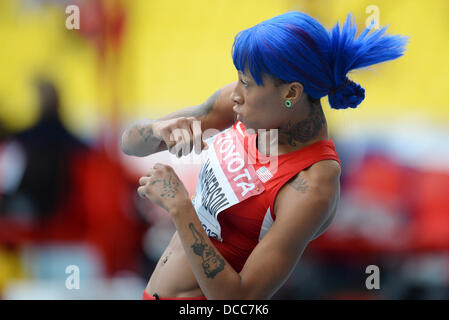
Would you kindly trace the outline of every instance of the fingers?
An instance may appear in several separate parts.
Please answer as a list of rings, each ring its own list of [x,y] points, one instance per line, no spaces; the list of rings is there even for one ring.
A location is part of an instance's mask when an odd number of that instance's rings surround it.
[[[183,135],[180,129],[176,128],[175,128],[170,135],[170,140],[175,142],[175,144],[170,147],[169,150],[170,152],[178,157],[180,157],[180,153],[183,143]]]
[[[195,152],[196,154],[200,154],[202,150],[206,150],[208,149],[208,145],[203,139],[203,135],[201,125],[201,121],[200,121],[193,117],[191,117],[192,122],[191,124],[191,128],[193,135],[193,140]]]
[[[150,186],[156,181],[158,181],[158,177],[159,177],[168,171],[172,171],[173,169],[171,166],[165,165],[161,163],[157,163],[153,165],[153,166],[145,175],[139,178],[139,183],[140,187],[138,187],[137,192],[140,197],[144,199],[150,199],[147,195],[149,191],[148,188]]]
[[[201,122],[194,117],[181,117],[183,118],[173,119],[174,121],[168,124],[160,130],[159,128],[160,135],[166,144],[169,152],[179,157],[187,155],[194,150],[196,154],[200,154],[202,150],[208,149],[207,143],[202,140],[202,135]]]
[[[142,186],[140,186],[137,190],[138,195],[143,199],[146,199],[145,193],[145,189],[146,185]]]
[[[163,140],[167,146],[167,150],[168,148],[169,150],[176,144],[176,141],[172,140],[171,137],[171,130],[168,128],[162,128],[160,131],[160,135]]]
[[[156,163],[152,166],[154,167],[150,169],[145,173],[145,175],[140,178],[139,182],[144,180],[141,179],[145,178],[154,177],[156,174],[158,170],[166,168],[166,169],[170,169],[171,167],[167,165],[165,165],[161,163]]]
[[[170,168],[170,166],[166,166],[166,165],[159,163],[157,163],[153,165],[153,168],[155,169],[162,168],[166,168],[164,167]]]
[[[150,183],[151,179],[152,178],[148,176],[144,176],[139,179],[139,181],[140,187],[138,187],[137,192],[139,196],[143,199],[144,199],[148,198],[145,196],[146,190],[145,192],[148,183]]]
[[[179,150],[176,146],[176,145],[173,146],[168,148],[168,151],[174,155],[178,157],[182,156],[181,155],[179,151],[177,150]]]
[[[183,144],[181,148],[182,154],[183,156],[187,156],[192,150],[193,142],[193,134],[191,130],[191,126],[189,125],[185,125],[183,126],[182,126],[181,130],[183,137]]]
[[[205,144],[207,147],[207,145],[203,140],[202,142],[202,137],[201,122],[195,120],[191,122],[191,128],[193,135],[193,146],[196,154],[200,154]]]
[[[148,198],[145,196],[146,192],[146,187],[150,184],[156,173],[156,170],[160,168],[159,167],[164,165],[158,163],[153,166],[153,168],[148,171],[145,176],[143,176],[139,179],[139,183],[140,187],[138,187],[137,192],[140,197],[144,199]]]
[[[191,151],[193,142],[193,134],[190,128],[190,124],[186,123],[181,123],[179,128],[174,129],[172,133],[173,138],[176,142],[176,145],[172,149],[173,153],[179,158],[184,155],[184,156],[188,155]]]
[[[174,129],[171,136],[174,141],[176,141],[176,145],[172,148],[172,150],[177,157],[181,157],[182,155],[186,155],[191,152],[190,148],[192,137],[192,133],[189,126],[187,124],[181,123],[179,128]]]
[[[142,186],[143,186],[150,182],[151,177],[147,176],[144,176],[140,178],[139,181],[139,185]]]

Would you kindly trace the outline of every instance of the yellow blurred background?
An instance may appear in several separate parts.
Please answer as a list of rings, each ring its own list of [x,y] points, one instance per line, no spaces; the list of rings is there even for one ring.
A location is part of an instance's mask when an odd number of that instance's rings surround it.
[[[0,81],[0,118],[11,130],[19,130],[31,125],[36,118],[37,99],[29,83],[32,76],[39,71],[57,80],[63,99],[64,121],[72,131],[94,134],[101,118],[110,117],[115,101],[120,118],[158,117],[183,107],[201,103],[218,88],[236,79],[236,72],[232,64],[231,47],[236,33],[259,22],[292,9],[304,11],[315,17],[329,29],[337,20],[343,23],[348,12],[353,12],[360,30],[370,14],[364,11],[373,1],[347,0],[315,0],[311,1],[269,0],[246,1],[228,0],[161,1],[151,0],[119,1],[126,13],[126,19],[121,50],[107,50],[104,61],[100,66],[97,49],[93,43],[82,39],[77,31],[65,29],[65,9],[53,1],[42,1],[42,5],[30,4],[33,10],[24,10],[27,1],[1,0],[0,5],[1,76]],[[449,2],[445,0],[432,0],[428,2],[417,0],[400,0],[396,1],[376,1],[380,15],[380,26],[389,25],[389,33],[411,36],[405,57],[354,73],[352,77],[366,89],[366,99],[357,110],[332,111],[325,107],[331,126],[344,126],[345,121],[363,121],[376,118],[389,122],[408,114],[418,114],[443,125],[449,123],[449,110],[447,97],[449,65],[447,61],[449,24],[447,17]],[[104,1],[107,8],[113,7],[116,1]]]

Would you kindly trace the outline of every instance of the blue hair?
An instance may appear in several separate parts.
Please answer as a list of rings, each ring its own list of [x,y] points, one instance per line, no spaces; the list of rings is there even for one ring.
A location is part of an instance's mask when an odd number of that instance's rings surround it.
[[[247,68],[258,85],[263,85],[262,72],[285,83],[298,81],[304,86],[304,91],[312,98],[317,99],[328,95],[330,106],[335,109],[355,108],[362,102],[365,96],[365,90],[358,84],[348,79],[346,75],[350,71],[397,58],[403,55],[408,38],[398,35],[385,35],[386,27],[373,31],[368,27],[356,38],[356,27],[352,15],[348,14],[347,19],[341,30],[338,23],[328,32],[318,21],[304,13],[293,11],[272,18],[240,32],[236,35],[232,49],[233,62],[237,70],[245,72]]]

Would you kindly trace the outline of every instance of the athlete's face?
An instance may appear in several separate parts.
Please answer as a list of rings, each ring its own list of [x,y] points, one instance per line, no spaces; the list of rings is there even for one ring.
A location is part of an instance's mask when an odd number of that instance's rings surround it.
[[[258,129],[268,129],[279,128],[288,116],[288,112],[282,108],[284,99],[285,90],[282,90],[282,87],[276,87],[274,81],[269,76],[263,75],[263,86],[258,86],[248,70],[245,74],[238,70],[238,82],[232,94],[232,98],[234,102],[234,110],[237,114],[237,119],[244,124],[246,129],[253,129],[257,132]]]

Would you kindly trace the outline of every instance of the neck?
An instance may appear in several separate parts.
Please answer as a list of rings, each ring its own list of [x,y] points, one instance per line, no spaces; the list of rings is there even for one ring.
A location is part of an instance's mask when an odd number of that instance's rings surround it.
[[[306,117],[302,117],[302,119],[296,119],[288,120],[286,124],[282,125],[278,130],[278,136],[277,138],[270,136],[270,131],[263,131],[257,138],[257,147],[262,154],[273,155],[276,153],[276,144],[277,146],[277,154],[279,155],[295,151],[301,149],[321,140],[329,140],[327,124],[325,117],[320,104],[312,104]]]

